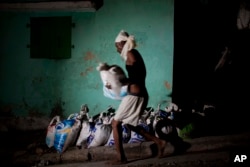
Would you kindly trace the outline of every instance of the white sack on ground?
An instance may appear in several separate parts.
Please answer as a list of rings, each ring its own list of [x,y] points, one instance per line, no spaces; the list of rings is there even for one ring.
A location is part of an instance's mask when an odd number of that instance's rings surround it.
[[[122,124],[122,131],[123,143],[128,143],[129,139],[130,141],[131,135],[131,130],[128,128],[126,124]],[[104,145],[107,146],[112,146],[114,145],[113,130],[112,130],[110,134],[109,138],[106,144]]]
[[[110,124],[98,124],[100,125],[96,125],[95,128],[96,128],[93,139],[89,145],[88,144],[88,148],[100,146],[102,146],[106,144],[108,140],[112,130],[112,128]]]
[[[64,153],[63,152],[67,146],[65,145],[65,141],[66,141],[68,136],[71,132],[73,126],[75,122],[75,119],[71,119],[67,120],[64,120],[57,124],[56,127],[56,132],[54,142],[54,146],[56,150],[60,153]]]
[[[81,128],[81,121],[77,119],[76,119],[73,126],[71,127],[70,131],[69,131],[66,139],[64,144],[62,152],[65,152],[66,151],[68,147],[73,146],[77,139],[79,132]]]
[[[106,144],[110,136],[112,129],[111,123],[113,116],[114,115],[106,113],[108,112],[108,111],[111,107],[108,107],[107,112],[105,111],[100,113],[99,118],[94,122],[96,122],[95,126],[95,130],[92,134],[93,139],[92,140],[90,144],[89,142],[88,148],[100,146],[102,146]]]
[[[47,128],[47,132],[45,141],[46,141],[47,146],[50,148],[53,146],[54,146],[54,142],[56,131],[56,126],[60,121],[60,116],[54,116],[51,120]]]
[[[141,135],[133,131],[131,131],[131,137],[129,141],[127,142],[130,143],[138,143],[146,141],[145,137],[144,137]],[[150,132],[150,127],[147,125],[146,120],[142,119],[139,119],[139,123],[138,126],[142,127],[145,131]]]
[[[91,133],[90,128],[90,124],[88,120],[84,120],[82,123],[81,127],[82,127],[78,138],[76,144],[77,147],[82,148],[82,147],[86,148],[87,146],[87,140]]]

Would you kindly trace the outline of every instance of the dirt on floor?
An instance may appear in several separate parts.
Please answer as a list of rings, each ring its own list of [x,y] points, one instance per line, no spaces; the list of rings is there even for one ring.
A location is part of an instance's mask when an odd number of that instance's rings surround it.
[[[7,167],[35,167],[42,166],[65,167],[69,166],[72,167],[82,167],[111,166],[107,165],[105,160],[95,161],[96,160],[90,161],[79,162],[75,161],[65,161],[62,163],[54,163],[45,159],[39,159],[40,155],[50,154],[58,157],[58,154],[55,149],[49,149],[45,143],[46,130],[38,130],[40,131],[19,132],[21,131],[5,132],[0,133],[1,144],[0,151],[1,161],[0,166]],[[195,152],[187,152],[183,154],[177,155],[168,155],[164,158],[160,159],[154,158],[135,158],[129,159],[129,163],[125,165],[121,165],[120,167],[157,167],[162,166],[185,167],[223,167],[235,165],[235,167],[239,166],[240,167],[239,163],[233,164],[232,161],[232,154],[235,149],[242,150],[237,144],[241,145],[238,143],[228,143],[228,141],[244,141],[239,139],[233,140],[225,140],[225,144],[229,145],[226,150],[218,150]],[[205,137],[203,138],[193,139],[198,141],[196,145],[200,147],[205,144],[205,147],[210,147],[217,144],[213,137]],[[13,164],[14,158],[27,158],[27,163],[23,164]],[[28,157],[32,155],[38,157],[37,161],[28,161]],[[245,149],[250,150],[250,146],[249,141],[248,143],[243,143]],[[222,136],[220,140],[223,141],[228,136]],[[242,137],[242,133],[239,133],[239,138]],[[237,134],[233,137],[237,139]],[[250,156],[249,152],[246,153]],[[246,139],[243,140],[246,142]]]

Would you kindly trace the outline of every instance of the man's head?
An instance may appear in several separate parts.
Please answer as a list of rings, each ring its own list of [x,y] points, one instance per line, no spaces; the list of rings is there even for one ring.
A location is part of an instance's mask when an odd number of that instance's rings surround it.
[[[119,34],[117,36],[115,40],[115,45],[117,49],[117,52],[120,53],[121,53],[124,46],[127,41],[127,40],[129,36],[130,35],[126,32],[122,30],[121,30]]]
[[[128,33],[123,30],[121,30],[117,36],[115,40],[115,45],[117,49],[117,52],[120,53],[121,57],[125,60],[127,59],[127,52],[134,48],[135,48],[136,44],[134,38],[135,37],[128,34]]]
[[[127,41],[122,41],[120,42],[115,42],[115,47],[116,45],[117,52],[121,54],[123,48],[126,42]]]

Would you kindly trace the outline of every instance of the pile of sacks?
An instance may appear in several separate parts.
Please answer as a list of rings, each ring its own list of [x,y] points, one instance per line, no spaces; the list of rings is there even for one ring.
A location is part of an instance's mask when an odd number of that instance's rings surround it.
[[[48,125],[46,139],[46,143],[49,148],[53,147],[61,154],[66,151],[68,147],[75,146],[79,148],[88,148],[100,146],[113,146],[114,144],[113,133],[111,123],[115,114],[114,109],[111,105],[104,111],[92,117],[88,115],[89,111],[88,107],[85,103],[84,105],[82,105],[79,113],[74,113],[68,116],[68,118],[64,120],[60,120],[60,116],[55,116]],[[142,127],[147,131],[154,134],[158,137],[163,137],[171,135],[172,133],[176,131],[174,126],[171,121],[172,112],[177,110],[175,105],[171,105],[165,108],[165,110],[161,110],[159,105],[155,111],[153,108],[149,107],[145,110],[142,116],[139,121],[138,125]],[[123,143],[137,143],[142,142],[147,140],[144,137],[129,129],[126,124],[122,124],[123,134]]]
[[[70,147],[75,145],[80,148],[83,147],[88,148],[96,146],[100,146],[106,144],[109,137],[112,129],[111,124],[111,120],[113,113],[112,107],[110,107],[105,111],[95,116],[91,117],[88,115],[89,111],[88,107],[85,103],[84,105],[82,105],[79,113],[74,113],[69,115],[68,118],[62,121],[59,116],[53,117],[47,128],[46,143],[49,148],[53,147],[61,154],[67,150]]]

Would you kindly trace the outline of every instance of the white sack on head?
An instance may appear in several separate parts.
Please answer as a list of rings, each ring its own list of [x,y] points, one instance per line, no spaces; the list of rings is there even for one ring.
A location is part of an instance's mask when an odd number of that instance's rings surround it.
[[[123,30],[121,30],[117,36],[115,40],[115,42],[117,42],[126,41],[126,42],[123,48],[121,53],[121,57],[126,61],[127,57],[127,52],[136,47],[136,43],[134,38],[135,37],[131,35],[127,36],[126,32]]]
[[[100,63],[97,67],[96,69],[100,72],[100,76],[103,83],[103,90],[104,96],[109,98],[117,100],[121,100],[123,97],[127,95],[127,85],[124,85],[125,81],[126,83],[127,78],[125,73],[121,67],[117,65],[109,65],[106,63]],[[111,87],[111,89],[109,89],[105,86],[110,85]]]
[[[118,42],[127,41],[128,37],[125,31],[123,30],[121,30],[118,34],[115,40],[115,42]]]

